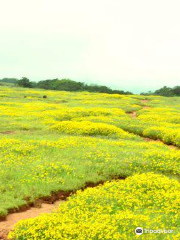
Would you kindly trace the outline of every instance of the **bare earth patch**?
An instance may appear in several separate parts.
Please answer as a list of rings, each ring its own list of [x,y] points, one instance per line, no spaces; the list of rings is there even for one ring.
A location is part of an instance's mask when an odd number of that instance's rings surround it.
[[[64,203],[66,201],[61,200],[53,203],[54,204],[43,203],[40,208],[33,207],[26,211],[17,213],[13,213],[8,215],[5,221],[0,222],[0,239],[3,240],[7,239],[8,234],[10,230],[12,230],[14,226],[18,221],[23,220],[29,218],[33,218],[38,216],[41,214],[45,213],[49,213],[53,211],[54,210],[58,209],[58,207],[59,205]]]
[[[39,216],[41,214],[46,213],[50,213],[55,210],[57,210],[59,205],[64,203],[66,200],[70,195],[75,193],[76,191],[72,192],[74,191],[65,192],[62,191],[55,193],[50,196],[44,197],[41,199],[37,199],[33,204],[34,207],[28,206],[28,204],[21,209],[20,210],[19,208],[20,212],[14,212],[7,215],[5,219],[0,220],[0,240],[6,240],[9,232],[13,229],[14,226],[18,221]],[[99,185],[104,183],[106,181],[100,181],[96,183],[91,182],[87,182],[84,187],[80,189],[83,190],[89,187],[95,187]],[[123,180],[126,178],[119,176],[113,176],[112,180],[113,179],[119,179]],[[12,211],[17,211],[17,209],[12,209]]]
[[[4,132],[0,132],[2,134],[7,135],[11,134],[15,134],[15,131],[6,131]]]
[[[131,112],[133,113],[129,113],[129,114],[132,118],[136,118],[137,117],[136,112],[136,111]]]
[[[142,100],[142,103],[146,103],[150,101],[150,100],[145,99],[147,100]]]
[[[171,149],[179,150],[179,148],[173,145],[170,145],[166,144],[162,141],[158,139],[156,140],[149,138],[145,137],[147,138],[143,137],[143,139],[147,142],[157,142],[161,143],[165,145]]]

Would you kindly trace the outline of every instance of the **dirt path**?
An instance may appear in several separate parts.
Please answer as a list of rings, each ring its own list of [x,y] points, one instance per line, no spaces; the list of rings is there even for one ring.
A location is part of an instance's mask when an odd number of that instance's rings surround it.
[[[33,204],[34,207],[28,206],[28,203],[26,207],[24,208],[28,210],[23,211],[23,208],[18,212],[11,213],[6,216],[6,220],[0,220],[0,240],[6,240],[9,232],[13,229],[14,226],[18,221],[30,218],[33,218],[38,216],[43,213],[50,213],[54,210],[58,209],[59,205],[64,203],[71,194],[75,194],[77,190],[76,191],[72,191],[66,192],[60,191],[51,195],[52,196],[44,197],[41,199],[37,199]],[[84,190],[90,187],[92,188],[104,183],[107,181],[100,181],[96,183],[91,182],[87,182],[82,188],[79,189]],[[124,180],[125,178],[126,177],[117,176],[112,179],[115,179]]]
[[[137,117],[137,113],[138,112],[134,111],[130,113],[128,113],[133,119]],[[151,100],[141,100],[141,101],[143,104],[148,102]],[[145,106],[144,104],[143,108],[145,109],[149,109],[152,107],[148,106]]]
[[[150,101],[151,100],[145,99],[140,101],[143,103],[146,103]]]
[[[134,111],[128,114],[133,118],[133,119],[137,117],[136,112],[137,111]]]
[[[145,104],[149,102],[151,100],[141,100],[142,103]],[[145,105],[144,104],[143,109],[150,109],[152,107]]]
[[[0,134],[8,135],[11,134],[15,134],[15,131],[6,131],[4,132],[0,132]]]
[[[52,204],[43,203],[40,208],[37,208],[33,207],[26,211],[17,213],[13,213],[8,215],[5,221],[0,222],[0,239],[3,240],[7,239],[7,236],[10,230],[12,230],[14,225],[19,221],[22,220],[29,218],[33,218],[38,216],[43,213],[48,213],[52,212],[52,211],[57,209],[59,205],[64,203],[65,201],[63,200],[59,200],[61,201],[57,201]]]
[[[169,148],[171,149],[180,150],[179,148],[173,145],[168,145],[166,144],[162,141],[158,139],[156,140],[146,137],[141,137],[147,142],[157,142],[161,143],[165,145]]]
[[[180,150],[179,148],[173,145],[169,145],[164,143],[164,142],[159,139],[155,140],[151,138],[140,136],[147,142],[158,142],[162,143],[171,149]],[[137,117],[137,113],[138,112],[134,111],[128,114],[134,119]],[[151,100],[147,100],[148,99],[144,100],[141,100],[141,102],[146,104],[146,103],[150,101]],[[143,109],[151,109],[151,107],[149,106],[145,106],[147,105],[143,106]]]

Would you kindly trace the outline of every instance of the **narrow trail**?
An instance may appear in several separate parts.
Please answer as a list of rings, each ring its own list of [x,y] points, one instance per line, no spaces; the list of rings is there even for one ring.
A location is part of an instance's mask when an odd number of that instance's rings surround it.
[[[136,112],[137,111],[134,111],[128,114],[134,119],[137,117]]]
[[[170,145],[166,144],[162,141],[158,139],[156,140],[149,138],[145,137],[141,137],[147,142],[156,142],[157,144],[157,142],[161,143],[165,145],[169,148],[172,149],[179,150],[179,148],[173,145]]]
[[[137,116],[137,111],[132,111],[134,112],[128,113],[134,120]],[[145,104],[150,101],[148,100],[141,100],[142,103]],[[143,106],[143,109],[149,109],[152,107],[148,106]]]
[[[18,221],[30,218],[38,217],[41,214],[46,213],[50,213],[58,209],[59,205],[65,203],[67,199],[70,195],[75,194],[77,190],[76,191],[72,191],[66,192],[60,191],[51,195],[52,196],[46,197],[41,198],[43,199],[38,199],[33,203],[29,206],[27,202],[27,204],[24,208],[20,208],[18,212],[15,209],[13,213],[9,213],[5,218],[5,219],[0,220],[0,240],[7,240],[8,233],[12,230],[14,226]],[[100,181],[96,183],[92,183],[90,182],[86,183],[84,187],[80,188],[81,190],[85,190],[85,189],[90,187],[92,188],[104,183],[107,181]],[[125,177],[117,176],[116,176],[115,177],[110,180],[116,179],[123,180],[125,179]],[[34,207],[31,206],[33,205]]]
[[[6,135],[15,134],[15,131],[3,131],[5,132],[0,132],[0,134]]]
[[[171,149],[180,150],[179,148],[173,145],[169,145],[165,143],[159,139],[155,140],[151,138],[145,137],[138,135],[141,137],[147,142],[157,142],[161,143],[165,145],[169,148]],[[137,113],[138,112],[134,111],[128,114],[134,119],[137,118]],[[147,99],[145,100],[141,100],[142,103],[145,104],[149,102],[151,100],[147,100]],[[145,106],[144,104],[143,109],[151,109],[151,107],[146,105]]]
[[[3,240],[7,239],[8,233],[12,230],[14,226],[18,221],[30,218],[33,218],[38,216],[43,213],[49,213],[53,211],[54,210],[58,209],[58,207],[59,205],[64,203],[66,201],[61,200],[59,201],[57,201],[52,204],[43,203],[40,208],[33,207],[26,211],[17,213],[13,213],[8,215],[5,221],[0,222],[0,239]]]
[[[0,240],[6,240],[9,233],[13,228],[14,226],[18,221],[36,217],[44,213],[50,213],[58,209],[59,204],[63,204],[70,195],[75,193],[77,191],[70,191],[66,192],[62,191],[58,191],[60,192],[54,193],[50,196],[40,198],[42,199],[37,199],[32,203],[28,203],[27,201],[27,204],[17,209],[11,209],[8,215],[3,218],[0,218]],[[88,185],[81,189],[83,190],[88,186],[96,186],[101,183],[96,183],[98,184],[86,184]]]

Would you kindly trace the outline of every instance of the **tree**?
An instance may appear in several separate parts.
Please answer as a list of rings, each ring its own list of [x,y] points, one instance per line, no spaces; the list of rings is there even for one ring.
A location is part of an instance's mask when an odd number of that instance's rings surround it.
[[[0,80],[0,82],[10,83],[14,83],[14,84],[18,82],[18,79],[16,78],[4,78]]]
[[[61,79],[63,80],[58,80],[54,82],[53,83],[52,85],[54,90],[70,91],[78,91],[83,90],[83,83],[70,80],[71,79]]]
[[[180,96],[180,86],[175,86],[172,90],[172,92],[175,94],[173,95]]]
[[[162,87],[164,88],[159,89],[154,92],[155,95],[168,96],[173,96],[173,94],[172,89],[166,86]]]
[[[29,80],[28,78],[24,77],[22,77],[22,79],[18,81],[18,85],[21,87],[30,88],[32,88],[32,84]]]
[[[36,83],[34,82],[29,82],[29,79],[25,78],[22,78],[18,83],[19,86],[26,87],[39,88],[53,90],[68,91],[72,91],[76,92],[79,91],[83,91],[96,92],[114,94],[112,93],[121,94],[133,94],[130,92],[125,92],[121,90],[113,90],[110,88],[105,86],[93,85],[89,85],[82,82],[78,82],[68,79],[62,79],[60,80],[56,78],[57,79],[49,79],[40,81]]]

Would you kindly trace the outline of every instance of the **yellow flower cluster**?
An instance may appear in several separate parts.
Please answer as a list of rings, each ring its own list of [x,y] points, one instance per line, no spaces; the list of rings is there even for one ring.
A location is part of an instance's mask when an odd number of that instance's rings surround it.
[[[98,136],[96,135],[103,136],[114,136],[124,138],[133,138],[133,135],[130,134],[115,126],[103,123],[95,123],[88,121],[83,121],[79,122],[73,121],[62,121],[52,126],[51,129],[56,130],[61,133],[72,134],[88,135],[93,136]]]
[[[139,226],[146,229],[169,229],[174,231],[171,235],[162,233],[154,234],[145,234],[141,235],[141,239],[178,239],[180,235],[178,232],[179,228],[178,223],[180,219],[179,210],[180,212],[180,203],[179,199],[180,193],[180,183],[175,180],[171,180],[167,177],[151,173],[138,175],[138,174],[123,180],[108,182],[95,188],[89,188],[84,191],[78,191],[77,194],[71,196],[67,202],[59,206],[59,210],[51,214],[44,214],[36,218],[21,221],[16,225],[14,230],[9,235],[9,239],[18,240],[22,239],[33,240],[38,240],[42,239],[47,240],[68,240],[72,239],[83,240],[91,240],[95,239],[110,240],[121,240],[135,239],[138,237],[135,233],[135,229]]]

